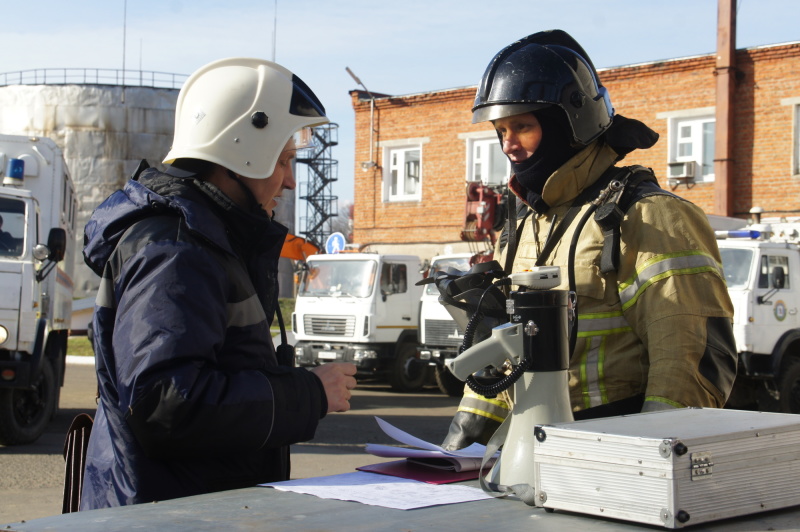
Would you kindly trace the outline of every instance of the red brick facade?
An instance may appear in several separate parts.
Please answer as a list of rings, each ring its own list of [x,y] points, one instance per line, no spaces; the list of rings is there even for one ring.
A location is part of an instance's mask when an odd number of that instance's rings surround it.
[[[490,123],[471,125],[471,107],[476,87],[375,99],[373,160],[379,165],[362,172],[360,165],[370,159],[370,101],[365,93],[354,91],[351,95],[356,117],[354,240],[358,243],[410,244],[458,242],[465,209],[466,141],[458,136],[478,131],[491,131]],[[737,50],[736,67],[740,71],[734,93],[733,173],[732,180],[734,216],[745,217],[753,206],[763,207],[766,216],[800,216],[800,176],[792,175],[795,114],[800,98],[800,43]],[[633,152],[623,164],[640,164],[653,168],[664,188],[670,188],[666,178],[669,146],[667,113],[715,106],[715,56],[704,56],[600,70],[600,78],[609,91],[616,113],[643,121],[660,134],[661,138],[651,150]],[[383,193],[382,144],[395,139],[425,139],[422,149],[421,200],[406,202],[386,202]],[[673,190],[713,215],[714,183],[697,183],[689,186],[681,184]]]

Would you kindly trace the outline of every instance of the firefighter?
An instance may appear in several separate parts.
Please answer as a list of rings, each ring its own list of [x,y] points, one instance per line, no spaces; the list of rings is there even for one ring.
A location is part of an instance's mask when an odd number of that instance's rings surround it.
[[[600,83],[595,68],[583,48],[566,32],[555,30],[532,34],[502,49],[489,64],[479,85],[473,109],[473,123],[491,121],[513,169],[509,187],[509,222],[494,252],[507,274],[537,266],[557,265],[570,274],[559,289],[574,287],[577,294],[578,323],[570,359],[569,392],[574,418],[581,419],[685,407],[723,407],[730,394],[736,372],[737,358],[731,325],[732,305],[727,292],[715,236],[702,209],[660,188],[650,169],[616,166],[630,151],[653,147],[659,136],[643,123],[615,114],[607,89]],[[451,424],[444,446],[451,449],[461,448],[475,441],[485,442],[512,407],[512,397],[486,398],[468,390]],[[625,183],[624,193],[610,195],[581,228],[579,223],[602,191],[613,179]],[[574,263],[569,262],[570,249],[574,247]]]
[[[295,134],[303,128],[328,123],[323,106],[307,85],[284,66],[250,57],[218,60],[199,69],[185,82],[177,100],[174,140],[161,172],[142,163],[133,178],[96,208],[85,229],[85,261],[101,278],[93,321],[98,383],[98,407],[87,451],[81,510],[152,502],[290,479],[289,444],[312,439],[320,419],[330,412],[348,410],[356,367],[349,363],[331,363],[310,371],[293,367],[294,351],[285,341],[275,348],[269,329],[278,308],[277,266],[287,229],[272,218],[282,192],[295,188],[291,161],[296,155]]]

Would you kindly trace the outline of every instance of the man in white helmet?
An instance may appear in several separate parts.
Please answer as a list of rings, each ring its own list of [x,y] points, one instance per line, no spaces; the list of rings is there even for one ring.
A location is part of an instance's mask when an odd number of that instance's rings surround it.
[[[319,420],[329,412],[347,411],[356,369],[352,364],[327,364],[311,371],[292,367],[293,352],[287,344],[274,348],[269,328],[277,308],[277,265],[287,229],[271,219],[282,190],[296,188],[291,165],[296,150],[293,137],[300,129],[329,122],[316,95],[296,76],[279,65],[264,60],[237,58],[212,62],[190,76],[178,97],[174,140],[163,173],[142,164],[123,190],[115,192],[96,209],[85,229],[85,261],[101,278],[93,321],[99,395],[98,408],[88,448],[81,510],[156,501],[289,479],[289,444],[312,439]]]

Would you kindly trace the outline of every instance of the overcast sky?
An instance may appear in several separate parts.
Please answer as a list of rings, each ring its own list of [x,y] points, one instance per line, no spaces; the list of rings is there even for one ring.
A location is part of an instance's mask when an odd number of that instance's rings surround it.
[[[7,0],[3,11],[3,52],[0,56],[0,73],[43,68],[122,68],[124,52],[126,69],[188,74],[212,60],[238,55],[274,59],[301,77],[321,99],[331,119],[339,125],[339,143],[332,156],[339,161],[339,180],[332,189],[342,207],[353,200],[354,144],[354,116],[348,91],[359,88],[344,68],[349,66],[370,91],[398,95],[476,85],[493,54],[520,37],[542,30],[558,28],[568,31],[584,46],[598,69],[710,53],[716,50],[717,0],[532,0],[513,2],[462,0],[228,0],[122,0],[44,0],[22,2]],[[737,49],[800,40],[800,0],[738,0]],[[299,166],[299,180],[305,181],[305,170]]]

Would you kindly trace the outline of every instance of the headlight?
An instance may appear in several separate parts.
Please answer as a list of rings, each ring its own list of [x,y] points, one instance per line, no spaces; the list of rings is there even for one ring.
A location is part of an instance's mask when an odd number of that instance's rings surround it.
[[[7,340],[9,336],[8,331],[5,327],[1,326],[0,327],[0,345],[4,344]]]
[[[356,350],[354,353],[354,361],[359,361],[364,359],[377,358],[377,352],[374,350]]]

